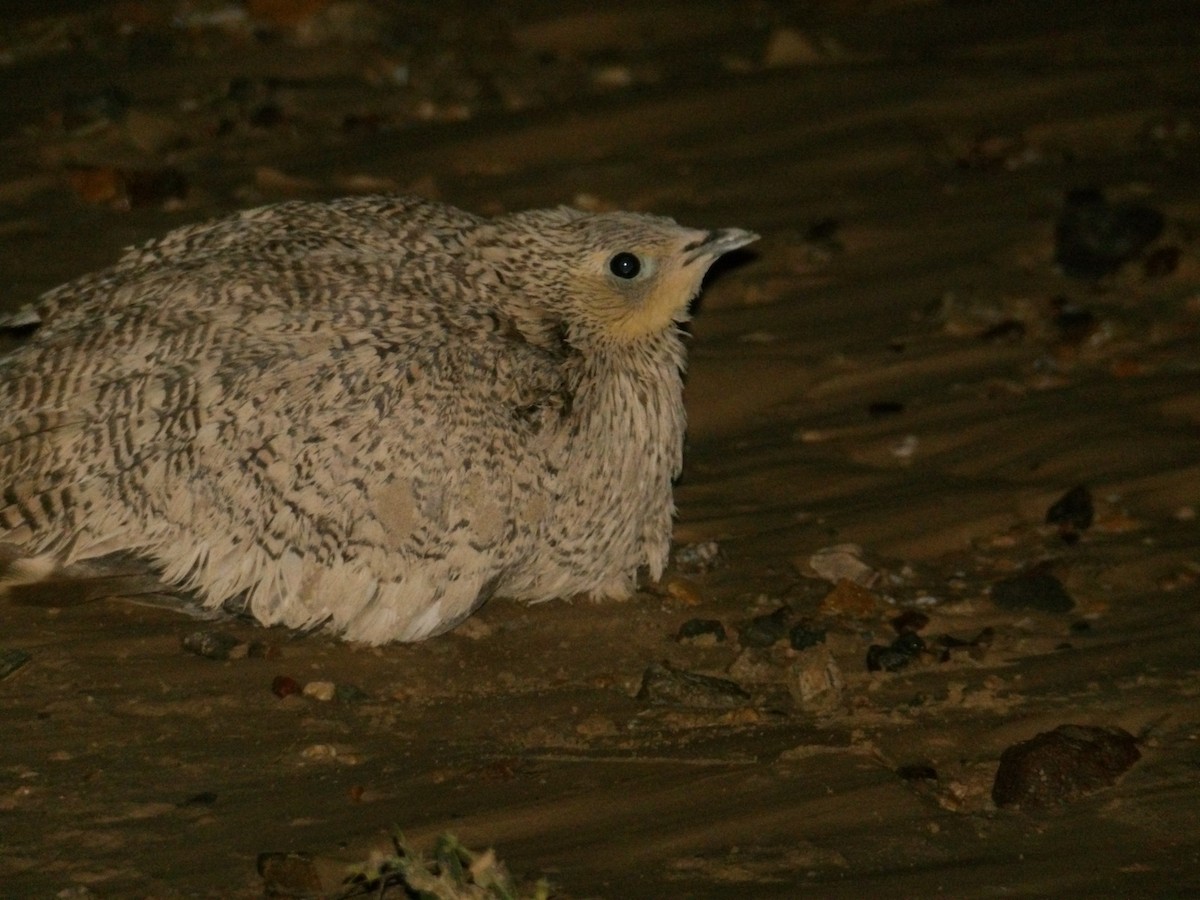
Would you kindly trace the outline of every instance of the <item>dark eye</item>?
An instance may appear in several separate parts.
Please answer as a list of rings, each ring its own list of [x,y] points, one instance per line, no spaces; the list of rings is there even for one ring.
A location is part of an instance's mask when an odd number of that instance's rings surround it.
[[[616,276],[625,279],[634,279],[641,270],[641,262],[635,254],[628,252],[620,252],[612,257],[609,264],[610,271]]]

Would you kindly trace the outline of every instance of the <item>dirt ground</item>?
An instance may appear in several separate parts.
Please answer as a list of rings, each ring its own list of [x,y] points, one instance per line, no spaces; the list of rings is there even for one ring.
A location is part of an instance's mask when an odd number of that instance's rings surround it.
[[[406,189],[483,213],[560,204],[655,211],[690,225],[751,227],[763,241],[713,274],[693,324],[686,400],[691,424],[671,574],[629,604],[492,602],[458,631],[425,643],[373,649],[113,600],[34,607],[0,603],[0,651],[13,669],[0,683],[0,894],[4,897],[259,897],[259,853],[305,850],[325,874],[362,858],[395,826],[420,849],[447,831],[570,898],[1200,896],[1200,7],[1194,1],[866,0],[628,3],[398,4],[309,0],[58,2],[0,24],[0,300],[8,310],[174,226],[289,197]],[[1004,749],[1063,724],[1122,728],[1136,739],[1140,760],[1078,793],[1053,785],[1043,805],[996,806],[991,789]],[[641,689],[646,669],[665,661],[676,670],[726,678],[742,688]],[[212,660],[183,649],[184,636],[208,628],[244,641],[229,660]],[[767,614],[825,641],[759,638]],[[728,638],[676,638],[691,619],[719,620]],[[1004,602],[1010,578],[1063,590]],[[904,630],[919,635],[925,651],[886,651]],[[310,691],[278,697],[281,675]],[[1066,512],[1050,507],[1081,484]]]

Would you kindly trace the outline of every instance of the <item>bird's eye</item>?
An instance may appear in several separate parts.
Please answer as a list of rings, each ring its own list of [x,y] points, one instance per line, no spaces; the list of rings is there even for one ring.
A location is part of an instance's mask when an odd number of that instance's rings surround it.
[[[613,275],[625,279],[633,279],[638,275],[642,267],[641,261],[635,254],[628,252],[619,252],[612,257],[609,263],[609,268]]]

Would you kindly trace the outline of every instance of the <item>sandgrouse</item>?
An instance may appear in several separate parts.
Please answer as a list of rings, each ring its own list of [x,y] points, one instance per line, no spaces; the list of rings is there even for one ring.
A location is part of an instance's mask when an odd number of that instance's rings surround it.
[[[640,566],[659,577],[667,559],[684,430],[681,321],[714,259],[757,238],[746,230],[689,230],[665,218],[619,212],[592,215],[568,208],[520,212],[491,219],[413,197],[375,196],[327,202],[287,202],[180,229],[127,252],[113,267],[54,289],[7,321],[34,333],[0,361],[0,538],[9,586],[51,578],[117,555],[146,560],[164,583],[195,593],[212,608],[234,600],[262,623],[329,630],[371,644],[418,640],[452,628],[493,594],[532,602],[578,594],[621,597],[632,592]]]

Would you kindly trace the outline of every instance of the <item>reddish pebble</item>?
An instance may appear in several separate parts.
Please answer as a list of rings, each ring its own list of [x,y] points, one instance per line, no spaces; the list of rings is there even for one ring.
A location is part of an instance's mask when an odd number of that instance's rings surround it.
[[[271,689],[274,694],[281,699],[293,694],[297,694],[301,692],[301,687],[296,680],[288,676],[281,675],[274,678],[271,685]]]

